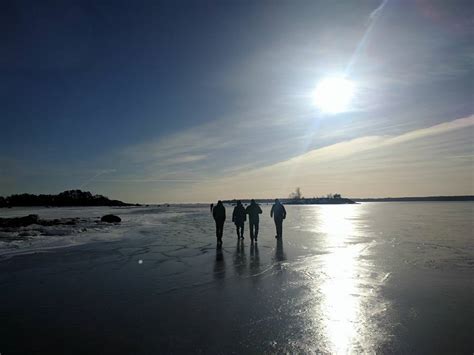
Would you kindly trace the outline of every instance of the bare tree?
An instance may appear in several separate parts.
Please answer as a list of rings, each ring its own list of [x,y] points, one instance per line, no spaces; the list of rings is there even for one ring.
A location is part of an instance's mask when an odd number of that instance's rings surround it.
[[[299,200],[303,198],[300,187],[296,187],[296,188],[295,192],[292,192],[289,196],[290,199]]]

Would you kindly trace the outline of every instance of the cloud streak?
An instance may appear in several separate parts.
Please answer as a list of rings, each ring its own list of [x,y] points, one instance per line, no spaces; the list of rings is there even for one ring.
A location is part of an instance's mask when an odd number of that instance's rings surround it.
[[[99,171],[95,174],[95,175],[88,179],[79,186],[79,189],[83,189],[86,188],[86,187],[100,176],[103,175],[113,173],[117,170],[115,169],[103,169]]]
[[[330,192],[342,192],[346,195],[365,196],[407,195],[416,193],[416,189],[425,194],[447,193],[451,189],[452,193],[467,194],[472,192],[472,167],[473,146],[468,144],[473,135],[474,116],[471,116],[433,126],[412,131],[396,136],[383,136],[363,137],[317,149],[279,163],[194,186],[193,190],[212,195],[216,198],[285,196],[296,186],[300,186],[310,195],[323,195]],[[447,181],[458,182],[455,186],[446,184]],[[463,164],[459,164],[458,156],[463,156]]]
[[[279,162],[259,167],[254,164],[243,164],[217,170],[215,158],[220,145],[213,146],[204,154],[192,154],[183,148],[202,149],[203,136],[213,133],[205,129],[199,130],[193,136],[186,132],[181,136],[192,139],[182,144],[171,138],[165,142],[175,142],[178,146],[168,146],[164,162],[157,162],[146,169],[125,173],[118,172],[114,178],[93,180],[100,185],[128,186],[134,195],[141,195],[141,202],[161,202],[166,201],[189,202],[207,201],[220,198],[285,196],[297,186],[301,186],[309,195],[323,195],[330,192],[338,192],[354,196],[408,195],[410,190],[406,185],[419,187],[422,180],[424,187],[432,186],[426,193],[435,193],[444,186],[439,180],[451,174],[451,178],[460,182],[456,188],[463,193],[469,193],[468,179],[473,175],[467,167],[472,160],[473,151],[471,142],[474,123],[474,115],[428,127],[416,129],[397,135],[380,135],[360,137],[320,147]],[[178,150],[187,152],[177,156],[174,161],[167,161],[169,152]],[[159,142],[152,145],[155,149],[167,143]],[[141,154],[146,154],[146,145],[140,146]]]

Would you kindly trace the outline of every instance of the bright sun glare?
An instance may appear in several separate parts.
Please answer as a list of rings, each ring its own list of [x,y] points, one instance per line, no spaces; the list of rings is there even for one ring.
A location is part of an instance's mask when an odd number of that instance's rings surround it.
[[[348,107],[354,94],[354,86],[353,82],[341,77],[328,77],[319,82],[314,93],[314,102],[321,111],[329,113],[337,113],[345,111]]]

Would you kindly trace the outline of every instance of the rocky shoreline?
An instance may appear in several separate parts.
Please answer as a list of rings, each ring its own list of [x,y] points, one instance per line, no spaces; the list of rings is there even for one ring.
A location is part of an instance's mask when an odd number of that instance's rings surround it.
[[[30,214],[30,215],[22,217],[4,218],[0,218],[0,229],[25,227],[34,224],[44,226],[71,225],[75,225],[81,222],[85,222],[86,220],[82,218],[76,217],[72,218],[50,219],[40,219],[38,215],[34,214]],[[117,223],[121,222],[120,217],[113,215],[109,214],[104,216],[100,219],[100,222],[111,223]]]
[[[88,218],[73,217],[67,218],[44,219],[40,219],[38,215],[34,214],[27,215],[29,216],[6,218],[0,218],[0,241],[7,242],[18,240],[23,240],[43,235],[62,235],[70,233],[81,233],[86,231],[93,226],[99,227],[111,224],[117,224],[121,222],[121,218],[117,216],[109,214],[102,217]]]

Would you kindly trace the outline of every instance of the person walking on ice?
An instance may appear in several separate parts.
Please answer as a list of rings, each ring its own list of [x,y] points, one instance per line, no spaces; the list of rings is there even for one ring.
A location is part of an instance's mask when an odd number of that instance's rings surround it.
[[[238,239],[244,239],[243,232],[244,234],[244,224],[246,220],[246,211],[240,200],[239,200],[233,211],[232,220],[235,224],[237,233]]]
[[[226,211],[224,206],[221,200],[219,200],[217,204],[212,210],[213,217],[215,221],[216,227],[216,233],[217,243],[219,246],[222,245],[222,239],[224,223],[226,218]]]
[[[259,216],[262,212],[261,208],[260,207],[256,202],[254,199],[252,199],[250,205],[246,207],[246,212],[249,216],[250,237],[252,242],[255,240],[256,243],[258,241],[259,223]]]
[[[274,220],[276,228],[276,234],[275,238],[282,238],[282,225],[283,221],[286,217],[286,211],[284,206],[280,202],[278,199],[275,199],[275,202],[271,209],[270,216],[274,218]]]

